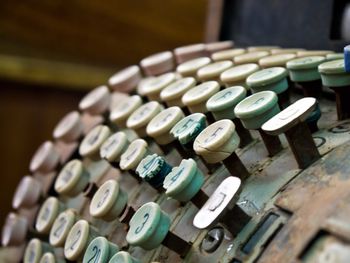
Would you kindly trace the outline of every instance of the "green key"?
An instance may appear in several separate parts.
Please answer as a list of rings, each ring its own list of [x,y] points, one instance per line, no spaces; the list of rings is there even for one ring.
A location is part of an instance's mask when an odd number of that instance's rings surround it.
[[[311,56],[309,57],[304,57],[291,60],[286,63],[287,67],[289,71],[291,80],[296,82],[300,82],[313,81],[321,78],[320,74],[318,71],[318,65],[322,63],[327,60],[322,56]]]
[[[131,256],[128,252],[124,251],[120,251],[113,256],[108,263],[139,263],[140,261]]]
[[[84,255],[83,262],[84,263],[103,263],[108,262],[113,255],[117,252],[119,251],[119,247],[115,244],[111,242],[109,242],[105,237],[99,236],[101,237],[97,237],[91,241],[86,250]]]
[[[332,54],[327,54],[326,56],[326,60],[329,61],[333,60],[344,59],[344,53],[330,53]]]
[[[346,86],[350,85],[350,74],[345,72],[344,58],[339,60],[336,60],[330,61],[323,63],[318,66],[318,69],[321,75],[322,82],[324,86],[335,87],[339,87]]]

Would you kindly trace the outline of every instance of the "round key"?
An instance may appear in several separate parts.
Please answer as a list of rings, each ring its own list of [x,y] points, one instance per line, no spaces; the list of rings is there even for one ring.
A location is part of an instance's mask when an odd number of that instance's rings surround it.
[[[285,108],[289,103],[288,87],[288,83],[287,79],[288,73],[286,69],[282,67],[273,67],[258,71],[250,75],[246,80],[247,84],[252,90],[255,93],[268,90],[273,91],[278,95],[280,107]]]
[[[188,90],[192,88],[196,85],[196,81],[194,78],[190,77],[186,77],[181,79],[180,79],[172,83],[166,87],[161,91],[160,96],[161,100],[165,102],[166,103],[168,107],[175,106],[182,108],[186,107],[185,106],[182,102],[181,98]]]
[[[215,61],[229,60],[233,60],[234,57],[238,55],[244,54],[246,51],[245,49],[241,48],[236,48],[232,49],[229,49],[216,52],[211,55],[212,60]]]
[[[129,116],[137,109],[142,105],[142,99],[141,97],[137,95],[133,95],[123,100],[115,107],[111,110],[109,118],[111,122],[116,124],[119,128],[126,128],[126,122]]]
[[[204,176],[202,172],[198,169],[196,162],[192,159],[185,159],[181,161],[179,166],[173,168],[172,170],[166,177],[163,184],[164,189],[166,189],[166,195],[181,202],[191,202],[198,207],[202,207],[206,201],[207,201],[208,197],[201,189],[204,183]]]
[[[260,59],[269,55],[270,53],[267,51],[258,51],[254,52],[251,52],[235,56],[233,59],[235,65],[251,63],[258,63],[259,59]]]
[[[75,111],[73,111],[64,116],[59,122],[56,126],[53,132],[53,137],[58,140],[61,140],[65,142],[72,142],[78,140],[81,136],[83,132],[83,126],[79,112]]]
[[[128,252],[124,251],[120,251],[113,256],[108,263],[140,263],[140,261],[131,256]]]
[[[33,156],[30,162],[30,171],[33,172],[47,173],[50,172],[55,169],[55,167],[59,164],[60,156],[57,150],[54,145],[51,141],[46,141],[42,144],[41,144]]]
[[[259,64],[262,68],[275,67],[285,67],[287,62],[295,58],[296,56],[296,54],[288,53],[284,53],[286,54],[277,54],[261,58],[258,62]]]
[[[53,197],[48,197],[42,205],[37,216],[35,226],[36,230],[40,233],[45,234],[49,234],[51,228],[58,214],[64,209],[64,206],[57,198]]]
[[[75,159],[70,161],[63,167],[58,176],[55,182],[54,187],[55,191],[61,195],[69,196],[73,197],[83,192],[83,191],[87,186],[89,182],[90,176],[87,170],[83,167],[83,163],[77,159]]]
[[[164,51],[164,52],[157,53],[142,59],[140,63],[141,67],[147,76],[155,76],[160,75],[167,72],[173,71],[174,67],[174,60],[172,52],[168,51]]]
[[[146,96],[149,101],[155,100],[153,101],[161,101],[160,96],[161,91],[167,86],[176,80],[176,76],[175,73],[169,72],[171,73],[166,73],[157,77],[155,77],[151,78],[144,82],[143,83],[138,90],[138,93],[142,96]]]
[[[107,111],[109,106],[110,100],[110,93],[107,86],[99,86],[91,91],[86,95],[83,97],[79,104],[79,108],[81,111],[89,113],[91,115],[98,115],[102,114],[106,111]]]
[[[99,125],[95,127],[84,137],[79,147],[79,154],[83,157],[88,157],[92,159],[99,159],[100,155],[99,156],[99,151],[101,146],[107,139],[111,134],[110,128],[108,126],[104,125]]]
[[[316,98],[307,97],[297,101],[279,113],[262,125],[262,130],[269,134],[274,135],[285,134],[300,169],[304,169],[305,168],[320,158],[320,156],[310,131],[305,121],[316,106]]]
[[[287,54],[291,53],[295,54],[300,51],[305,51],[305,49],[299,48],[279,48],[275,49],[271,49],[270,51],[272,55],[279,54]]]
[[[236,130],[241,140],[240,146],[243,147],[253,141],[253,139],[251,135],[247,129],[245,129],[240,121],[235,115],[233,110],[238,103],[246,97],[247,92],[245,88],[241,86],[235,86],[233,87],[227,88],[219,92],[214,95],[208,100],[206,104],[207,110],[211,112],[216,120],[229,119],[233,121],[236,127]]]
[[[318,71],[318,66],[325,61],[325,58],[321,56],[309,56],[311,57],[306,57],[294,59],[287,62],[287,67],[289,71],[290,79],[293,81],[298,83],[301,87],[305,96],[319,97],[322,91],[322,86],[320,73]]]
[[[16,189],[12,202],[12,206],[14,209],[25,208],[30,208],[34,206],[38,203],[40,198],[42,195],[42,187],[40,182],[34,178],[30,176],[24,176],[21,180]]]
[[[172,127],[179,121],[183,118],[184,118],[184,114],[180,108],[175,106],[166,109],[159,113],[151,120],[147,126],[146,131],[149,136],[155,139],[156,142],[161,145],[168,144],[174,140],[174,137],[169,133]]]
[[[136,90],[135,89],[137,85],[141,80],[142,76],[140,68],[136,65],[132,65],[116,73],[109,78],[108,83],[109,86],[112,90],[127,93],[131,93]]]
[[[69,232],[72,227],[77,220],[77,215],[75,211],[71,209],[67,209],[59,214],[55,220],[51,228],[49,237],[49,241],[52,246],[57,247],[63,247]]]
[[[93,197],[90,204],[90,211],[89,209],[91,215],[96,218],[100,218],[106,221],[110,221],[114,220],[119,217],[126,207],[128,198],[126,193],[120,188],[119,183],[115,180],[111,179],[102,184],[96,192]]]
[[[329,61],[333,60],[344,59],[344,54],[342,53],[331,53],[326,55],[326,60]]]
[[[208,81],[196,86],[188,91],[183,95],[182,100],[183,104],[187,106],[187,107],[191,113],[208,113],[208,111],[206,107],[206,103],[209,98],[220,90],[220,86],[218,82],[214,81]],[[207,118],[211,118],[207,121],[212,122],[213,120],[211,114],[206,114]]]
[[[157,155],[157,154],[153,154],[147,156],[142,160],[141,161],[137,167],[136,172],[143,180],[147,182],[154,188],[158,191],[163,191],[163,188],[162,188],[164,180],[167,174],[169,174],[172,168],[165,160],[163,157]]]
[[[220,51],[229,49],[233,47],[234,46],[234,42],[231,40],[227,40],[225,41],[220,41],[216,42],[206,43],[206,49],[207,53],[212,54]]]
[[[141,247],[146,250],[151,250],[157,247],[162,244],[168,247],[169,249],[174,251],[182,256],[185,256],[189,250],[191,246],[190,244],[171,232],[169,232],[170,226],[170,219],[168,215],[162,211],[158,204],[150,202],[145,204],[137,210],[135,214],[130,221],[130,227],[126,237],[128,243],[133,246],[137,246]]]
[[[304,50],[306,51],[301,51],[297,52],[297,57],[301,57],[316,56],[327,56],[325,55],[334,53],[334,51],[326,50]]]
[[[247,89],[249,88],[246,83],[246,78],[253,73],[258,71],[260,67],[256,64],[252,63],[247,63],[249,64],[246,64],[235,66],[223,72],[220,76],[221,82],[225,84],[227,87],[232,86],[242,86],[246,88]]]
[[[39,263],[42,256],[45,252],[51,252],[52,250],[48,244],[43,242],[36,238],[32,238],[34,239],[31,239],[26,247],[24,254],[23,262],[26,263]]]
[[[129,145],[129,141],[127,138],[126,134],[123,132],[117,132],[113,134],[101,145],[100,152],[100,156],[103,160],[104,159],[113,164],[119,164],[116,166],[119,166],[120,158],[121,156],[125,151]]]
[[[55,256],[52,252],[46,252],[46,254],[45,252],[41,258],[39,263],[64,263],[67,262],[63,259],[60,259]]]
[[[344,59],[339,60],[335,60],[323,63],[318,66],[318,69],[321,75],[322,82],[324,86],[327,86],[334,90],[336,96],[337,112],[338,120],[342,120],[346,119],[350,117],[350,102],[349,104],[350,96],[350,89],[349,91],[350,83],[350,74],[345,71]]]
[[[236,116],[240,119],[244,127],[248,129],[254,130],[258,130],[268,152],[270,156],[273,156],[282,150],[282,146],[280,141],[277,136],[271,136],[262,131],[261,127],[264,123],[275,115],[280,111],[278,104],[278,100],[277,96],[274,92],[270,91],[263,91],[252,95],[246,98],[236,105],[234,112]]]
[[[223,60],[225,61],[220,61],[209,64],[201,68],[197,71],[197,78],[202,82],[206,81],[213,80],[220,82],[220,74],[233,66],[233,62],[229,60]]]
[[[3,247],[12,246],[19,246],[24,243],[27,235],[28,227],[28,222],[26,218],[16,214],[17,213],[10,212],[6,217],[2,230],[1,242]]]
[[[209,163],[214,163],[223,162],[224,165],[232,175],[244,179],[249,175],[249,173],[235,152],[238,147],[240,143],[240,139],[235,129],[234,123],[230,120],[220,120],[210,125],[201,132],[197,137],[194,142],[193,146],[194,150],[197,154],[201,156]]]
[[[235,204],[238,198],[241,186],[241,180],[236,177],[230,176],[222,181],[221,183],[203,206],[197,213],[194,218],[193,223],[194,226],[199,229],[207,229],[214,226],[218,222],[220,222],[234,235],[238,234],[248,222],[249,222],[250,218],[239,206]]]
[[[174,48],[174,53],[177,64],[180,64],[193,59],[206,56],[207,54],[206,50],[206,46],[203,44],[192,44],[194,45],[190,45],[179,47],[175,49]]]
[[[177,67],[176,71],[183,77],[192,77],[196,79],[197,77],[197,71],[201,68],[211,63],[211,62],[210,58],[206,57],[200,57],[190,60],[189,60],[177,66]]]
[[[345,47],[344,48],[344,52],[343,56],[345,64],[344,63],[345,67],[345,71],[349,73],[350,71],[350,45],[349,45]]]
[[[280,49],[280,47],[278,46],[251,46],[247,48],[248,52],[264,51],[268,51]]]
[[[91,241],[86,250],[84,255],[83,262],[84,263],[105,263],[109,261],[113,255],[119,251],[119,247],[115,244],[111,242],[109,242],[105,237],[99,236],[101,237],[97,237]]]
[[[64,255],[68,260],[75,261],[81,260],[83,256],[85,250],[89,244],[94,238],[98,236],[98,234],[95,229],[92,228],[86,220],[78,220],[73,226],[69,232],[65,242],[64,249]]]
[[[122,170],[129,171],[135,171],[138,165],[144,157],[146,157],[149,153],[148,145],[146,141],[142,139],[136,139],[129,145],[126,151],[122,154],[119,165]]]
[[[142,138],[147,136],[146,129],[147,126],[150,121],[162,110],[162,106],[157,102],[156,101],[152,101],[143,105],[133,112],[127,120],[127,126],[129,129],[133,129],[138,135],[138,136]]]

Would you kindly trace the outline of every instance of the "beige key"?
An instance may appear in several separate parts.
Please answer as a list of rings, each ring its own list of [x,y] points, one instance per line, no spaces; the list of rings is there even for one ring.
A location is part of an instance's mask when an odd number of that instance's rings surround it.
[[[60,157],[58,152],[54,145],[51,141],[46,141],[42,144],[41,144],[33,156],[30,162],[30,171],[33,172],[47,173],[52,171],[56,168],[59,163]]]
[[[204,44],[206,45],[206,50],[208,54],[212,55],[214,53],[224,50],[230,49],[234,46],[234,42],[232,40],[229,40],[225,41],[221,41],[208,43]]]
[[[278,54],[282,54],[291,53],[295,54],[300,51],[305,51],[305,49],[301,48],[279,48],[275,49],[271,49],[270,51],[272,55]]]
[[[168,51],[164,51],[164,52],[157,53],[152,55],[145,58],[140,61],[140,65],[143,70],[147,76],[155,76],[163,74],[174,70],[174,58],[172,52]]]
[[[211,80],[215,80],[221,84],[220,75],[225,71],[233,66],[233,62],[228,60],[224,60],[224,61],[215,62],[205,66],[201,68],[197,71],[197,78],[202,82]]]
[[[56,198],[54,197],[48,197],[42,205],[38,213],[35,224],[35,229],[40,233],[45,234],[49,234],[49,233],[54,222],[57,216],[64,208],[64,204]]]
[[[107,86],[99,86],[91,91],[82,98],[79,104],[79,108],[81,111],[89,113],[91,115],[100,115],[107,111],[109,107],[110,99],[110,93]]]
[[[25,243],[28,229],[28,222],[26,218],[22,216],[12,212],[10,212],[6,217],[4,224],[2,228],[1,244],[5,247],[10,246],[19,246]]]
[[[233,60],[234,57],[238,55],[242,55],[242,54],[246,53],[246,50],[242,48],[235,48],[233,49],[229,49],[221,51],[216,52],[211,55],[212,60],[215,61],[229,60]]]
[[[111,110],[109,118],[111,122],[116,124],[119,128],[126,128],[126,122],[129,116],[138,108],[142,105],[142,98],[138,95],[134,95],[124,99],[117,105]]]
[[[73,142],[77,140],[82,136],[84,127],[83,126],[79,112],[75,111],[72,111],[63,117],[59,122],[54,129],[53,133],[53,137],[58,140],[62,140],[64,142],[68,143]]]
[[[280,49],[280,47],[278,46],[251,46],[247,48],[248,52],[264,51],[268,51],[270,52],[272,50]]]
[[[251,63],[258,63],[259,59],[260,59],[269,55],[270,53],[267,51],[255,51],[253,52],[247,53],[240,55],[235,56],[233,59],[235,65]]]
[[[152,100],[160,102],[161,101],[160,96],[161,91],[167,86],[176,80],[176,74],[174,73],[165,73],[165,74],[155,77],[150,78],[146,81],[142,83],[139,87],[138,91],[139,95],[144,96],[148,98],[148,100],[152,101]]]
[[[113,90],[115,91],[119,91],[125,93],[131,93],[136,90],[135,89],[138,84],[141,80],[142,76],[140,68],[136,65],[132,65],[116,73],[109,78],[108,83],[109,87]]]
[[[67,261],[63,260],[65,259],[59,258],[52,253],[53,252],[46,252],[46,254],[45,252],[41,258],[39,263],[64,263]]]
[[[25,208],[29,208],[33,207],[38,204],[41,197],[42,197],[43,191],[41,183],[36,179],[34,177],[30,176],[27,175],[22,178],[15,191],[12,202],[12,206],[14,209]]]
[[[306,51],[301,51],[297,52],[297,57],[301,57],[316,56],[327,56],[325,55],[335,53],[334,51],[326,50],[304,50]]]
[[[177,66],[177,67],[176,71],[183,77],[192,77],[196,79],[197,79],[197,71],[201,68],[211,63],[211,62],[210,58],[206,57],[200,57],[195,59],[189,60]]]
[[[123,132],[117,132],[113,134],[101,145],[100,152],[100,156],[101,158],[106,160],[110,163],[119,163],[120,161],[121,154],[125,152],[125,151],[129,145],[129,141],[125,133]]]
[[[81,143],[79,147],[79,154],[83,157],[88,157],[92,159],[98,159],[100,158],[99,151],[101,146],[109,136],[110,136],[111,132],[109,127],[105,125],[98,125],[89,132],[84,138]]]
[[[119,165],[120,165],[120,169],[127,171],[135,171],[138,165],[144,157],[148,155],[150,152],[148,148],[148,145],[146,141],[142,139],[136,139],[129,145],[126,151],[122,154]]]
[[[194,45],[190,45],[179,47],[175,49],[174,48],[174,53],[177,64],[180,64],[193,59],[201,57],[205,57],[207,55],[206,48],[205,44],[192,44]]]
[[[70,230],[78,219],[77,213],[75,210],[71,209],[67,209],[59,214],[55,220],[50,231],[49,240],[50,244],[55,247],[63,247],[67,237]]]
[[[177,106],[181,108],[184,108],[184,104],[183,104],[181,99],[183,95],[184,94],[190,89],[194,87],[196,85],[196,81],[194,78],[190,77],[187,77],[180,79],[172,83],[166,87],[161,91],[160,96],[161,100],[166,103],[168,107],[175,106]]]
[[[273,117],[262,125],[262,130],[269,134],[274,135],[285,134],[294,156],[300,168],[304,169],[311,164],[319,159],[320,155],[318,151],[310,131],[305,121],[313,110],[315,109],[317,102],[315,98],[307,97],[297,101]]]
[[[138,135],[139,137],[143,138],[147,136],[146,129],[146,128],[148,124],[154,116],[155,117],[162,110],[162,106],[157,102],[156,101],[152,101],[143,105],[131,114],[127,120],[127,126],[129,129],[133,129]]]
[[[244,64],[236,66],[233,67],[225,71],[220,75],[220,79],[222,83],[224,83],[227,87],[234,86],[242,86],[246,88],[248,90],[249,88],[246,83],[246,81],[247,77],[253,73],[258,71],[260,69],[258,65],[254,63],[247,63],[249,64]]]
[[[84,167],[82,161],[77,159],[73,159],[66,164],[65,165],[60,172],[55,182],[54,187],[55,191],[61,195],[73,197],[78,195],[84,191],[88,184],[90,179],[90,176],[88,172]]]
[[[296,54],[290,53],[285,53],[281,54],[278,54],[272,55],[265,57],[261,58],[258,62],[261,67],[262,68],[275,67],[279,66],[282,67],[286,67],[286,63],[296,57]]]
[[[49,252],[53,252],[53,250],[48,243],[42,241],[36,238],[34,238],[30,240],[25,250],[23,259],[23,263],[39,263],[41,258],[44,253]]]

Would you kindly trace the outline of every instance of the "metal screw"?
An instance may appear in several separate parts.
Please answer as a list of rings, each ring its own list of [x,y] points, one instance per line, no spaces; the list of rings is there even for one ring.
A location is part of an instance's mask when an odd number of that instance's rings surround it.
[[[212,253],[219,247],[222,242],[224,238],[224,229],[221,227],[215,227],[208,231],[201,244],[201,248],[206,252],[208,253]]]

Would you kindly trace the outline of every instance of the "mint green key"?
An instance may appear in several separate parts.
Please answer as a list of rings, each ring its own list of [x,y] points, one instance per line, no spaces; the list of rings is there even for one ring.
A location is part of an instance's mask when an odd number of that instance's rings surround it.
[[[100,236],[92,240],[85,251],[84,257],[83,259],[83,263],[104,263],[109,261],[113,255],[119,251],[119,247],[115,244],[111,242],[110,242],[104,237]]]

